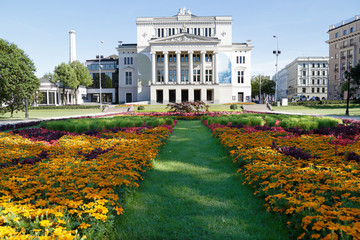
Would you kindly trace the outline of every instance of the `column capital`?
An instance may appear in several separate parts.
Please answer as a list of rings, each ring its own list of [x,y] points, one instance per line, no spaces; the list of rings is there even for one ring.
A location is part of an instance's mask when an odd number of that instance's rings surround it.
[[[177,54],[181,54],[181,51],[178,50],[174,52]]]
[[[163,54],[166,55],[170,52],[167,51],[163,51]]]
[[[201,52],[200,50],[201,54],[205,54],[206,52],[206,50],[201,50]]]
[[[152,55],[155,55],[156,53],[157,52],[153,51],[149,53]]]
[[[189,54],[193,54],[195,52],[193,50],[189,50],[188,53]]]

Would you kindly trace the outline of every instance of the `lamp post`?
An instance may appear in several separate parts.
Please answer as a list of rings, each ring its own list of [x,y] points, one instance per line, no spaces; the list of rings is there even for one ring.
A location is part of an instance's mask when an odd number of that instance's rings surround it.
[[[100,109],[102,109],[102,94],[101,79],[101,67],[102,69],[101,62],[101,57],[100,52],[101,44],[103,43],[102,39],[99,44],[99,81],[100,97]]]
[[[278,50],[278,38],[275,34],[273,37],[274,38],[276,38],[277,42],[277,46],[276,50],[272,51],[274,52],[272,53],[276,55],[276,70],[275,85],[275,100],[277,103],[277,91],[278,75],[278,55],[281,54],[281,51]]]
[[[345,115],[348,116],[349,116],[349,108],[350,92],[350,81],[351,77],[349,72],[347,70],[344,72],[344,76],[347,80],[347,102],[346,111]]]

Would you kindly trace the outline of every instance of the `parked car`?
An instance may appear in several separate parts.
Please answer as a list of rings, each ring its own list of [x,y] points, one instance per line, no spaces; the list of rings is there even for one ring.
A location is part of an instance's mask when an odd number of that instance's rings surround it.
[[[317,97],[314,97],[310,98],[310,101],[320,101],[320,98],[316,96]]]
[[[306,101],[307,99],[305,95],[294,95],[292,98],[292,102]]]

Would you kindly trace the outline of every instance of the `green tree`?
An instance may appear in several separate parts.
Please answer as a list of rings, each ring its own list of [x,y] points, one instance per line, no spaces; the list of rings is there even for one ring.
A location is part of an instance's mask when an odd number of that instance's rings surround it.
[[[14,44],[6,41],[0,38],[0,106],[0,110],[4,112],[10,112],[10,117],[13,118],[13,112],[24,110],[25,106],[25,102],[29,102],[30,98],[38,89],[40,85],[39,79],[35,76],[34,72],[36,71],[34,64],[25,53]]]
[[[66,103],[65,99],[66,88],[70,88],[75,89],[78,87],[79,83],[77,79],[76,73],[74,69],[68,64],[65,63],[61,63],[61,64],[55,67],[54,74],[54,81],[56,81],[62,89],[62,96],[61,98],[62,104]]]
[[[75,94],[76,96],[80,85],[87,87],[92,85],[93,83],[93,81],[90,75],[90,73],[87,67],[82,64],[78,61],[74,61],[70,63],[70,65],[75,71],[76,76],[78,83],[77,87],[75,89]],[[76,99],[76,105],[77,103],[77,96]]]
[[[355,84],[360,85],[360,63],[358,64],[353,68],[351,68],[350,73],[351,78]]]
[[[264,99],[264,96],[265,94],[270,95],[274,95],[275,91],[275,82],[271,80],[269,76],[259,75],[257,76],[253,76],[251,80],[252,96],[252,97],[259,96],[260,94],[260,79],[261,81],[261,87],[262,99]]]

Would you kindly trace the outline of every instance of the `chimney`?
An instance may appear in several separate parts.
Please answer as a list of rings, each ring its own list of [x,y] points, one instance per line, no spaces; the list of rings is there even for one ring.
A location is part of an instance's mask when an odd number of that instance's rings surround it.
[[[70,63],[74,61],[76,61],[76,32],[74,30],[70,30],[69,34],[70,40],[70,44],[69,61]]]

